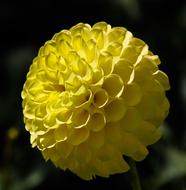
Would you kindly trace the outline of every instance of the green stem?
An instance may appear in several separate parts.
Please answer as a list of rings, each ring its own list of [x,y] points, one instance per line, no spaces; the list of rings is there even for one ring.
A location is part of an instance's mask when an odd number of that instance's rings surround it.
[[[140,180],[136,166],[136,165],[135,161],[130,158],[129,157],[128,162],[130,166],[130,170],[129,171],[130,173],[131,183],[133,190],[142,190]]]

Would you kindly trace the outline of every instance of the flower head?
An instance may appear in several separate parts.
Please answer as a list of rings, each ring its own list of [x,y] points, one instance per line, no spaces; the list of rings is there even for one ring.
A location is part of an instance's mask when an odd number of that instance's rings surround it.
[[[106,177],[112,174],[126,172],[129,168],[127,162],[123,159],[123,155],[128,156],[137,161],[143,160],[148,154],[147,146],[152,144],[159,140],[160,136],[160,132],[158,128],[168,114],[169,104],[164,92],[169,89],[169,83],[167,75],[158,68],[160,61],[158,56],[149,51],[148,46],[141,40],[135,37],[126,29],[122,27],[112,27],[103,21],[91,26],[87,24],[80,23],[76,25],[68,30],[63,30],[55,35],[40,48],[38,55],[34,60],[27,75],[27,79],[24,85],[22,93],[24,119],[26,130],[30,132],[32,146],[38,148],[42,153],[46,160],[50,159],[58,167],[64,169],[69,169],[82,178],[88,180],[97,175]]]

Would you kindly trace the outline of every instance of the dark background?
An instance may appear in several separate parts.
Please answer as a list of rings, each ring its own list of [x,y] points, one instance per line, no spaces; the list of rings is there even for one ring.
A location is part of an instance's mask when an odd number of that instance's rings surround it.
[[[171,104],[170,113],[162,127],[163,134],[163,138],[157,143],[150,148],[150,154],[144,161],[137,164],[141,179],[144,189],[161,190],[165,189],[176,190],[186,190],[186,184],[186,95],[186,1],[150,0],[91,0],[87,1],[79,0],[66,0],[56,1],[52,0],[34,1],[0,1],[0,93],[0,190],[23,190],[62,189],[66,190],[76,188],[83,190],[87,189],[91,190],[100,189],[104,190],[113,188],[117,190],[121,189],[130,190],[128,174],[114,175],[107,179],[98,177],[94,181],[87,182],[80,179],[69,171],[64,172],[55,168],[49,161],[46,164],[39,151],[31,148],[29,141],[29,135],[24,128],[22,117],[21,97],[20,95],[25,78],[32,60],[37,54],[39,48],[57,32],[63,29],[68,29],[72,26],[80,22],[92,24],[99,21],[105,21],[113,26],[123,26],[133,33],[133,35],[144,40],[149,46],[152,52],[159,55],[162,62],[160,69],[167,73],[170,79],[171,89],[167,94]]]

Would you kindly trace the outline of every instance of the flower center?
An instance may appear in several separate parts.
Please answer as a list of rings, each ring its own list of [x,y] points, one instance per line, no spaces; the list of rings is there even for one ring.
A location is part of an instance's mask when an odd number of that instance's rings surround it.
[[[55,84],[54,87],[55,90],[59,92],[61,92],[65,91],[65,87],[66,86],[62,85]]]

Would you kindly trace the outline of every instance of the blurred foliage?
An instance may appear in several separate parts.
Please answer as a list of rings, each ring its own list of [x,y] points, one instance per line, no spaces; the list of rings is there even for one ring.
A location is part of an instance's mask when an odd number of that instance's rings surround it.
[[[1,62],[0,73],[1,86],[0,101],[0,190],[23,190],[62,189],[66,190],[76,188],[93,190],[101,188],[106,189],[131,189],[128,183],[128,178],[127,174],[114,175],[107,179],[99,177],[92,181],[88,182],[80,179],[69,171],[64,172],[56,168],[50,162],[46,163],[37,149],[32,149],[29,142],[29,134],[25,131],[22,116],[21,99],[20,95],[25,78],[32,60],[36,55],[39,48],[45,41],[51,38],[53,34],[65,28],[69,28],[79,22],[86,22],[92,24],[98,21],[104,20],[114,26],[124,26],[136,36],[144,40],[149,46],[151,50],[159,55],[162,61],[161,70],[165,71],[169,76],[172,90],[167,94],[170,100],[171,108],[170,113],[164,125],[162,126],[163,138],[156,144],[151,147],[149,156],[144,161],[137,164],[144,189],[160,190],[167,189],[173,190],[177,189],[182,190],[186,190],[186,78],[186,59],[185,55],[186,35],[186,2],[181,0],[176,1],[160,0],[92,0],[88,1],[78,0],[63,0],[59,2],[52,0],[39,1],[0,1],[1,42],[0,51]]]

